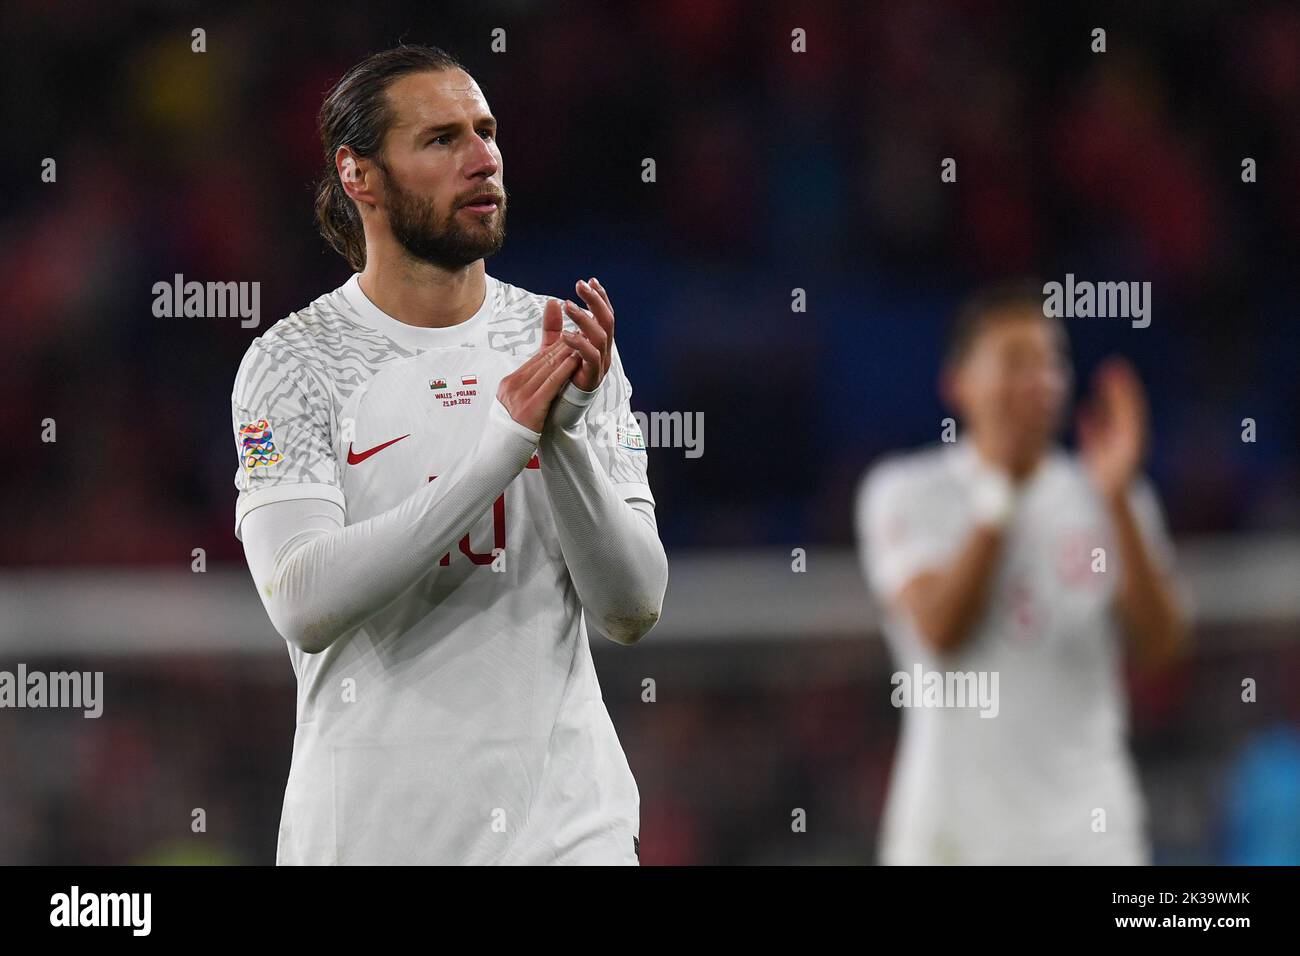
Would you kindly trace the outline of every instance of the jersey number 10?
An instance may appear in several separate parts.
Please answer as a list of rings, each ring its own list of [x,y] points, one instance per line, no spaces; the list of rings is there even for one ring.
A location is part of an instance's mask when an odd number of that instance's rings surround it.
[[[494,559],[494,555],[505,550],[506,541],[505,494],[503,491],[493,503],[492,511],[493,519],[493,549],[487,553],[481,553],[474,550],[468,533],[463,536],[459,543],[459,549],[475,565],[491,565]],[[539,460],[535,454],[526,465],[526,469],[539,469]],[[440,559],[439,567],[450,566],[450,552]],[[432,475],[427,480],[432,481],[438,476]]]

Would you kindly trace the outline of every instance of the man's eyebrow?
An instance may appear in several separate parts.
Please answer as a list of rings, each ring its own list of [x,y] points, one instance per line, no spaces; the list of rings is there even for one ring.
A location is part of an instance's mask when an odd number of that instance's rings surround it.
[[[417,137],[423,137],[432,134],[442,133],[456,128],[461,124],[455,121],[439,124],[431,124],[422,128],[417,131]]]
[[[417,138],[429,135],[442,133],[457,129],[464,125],[461,121],[450,121],[445,123],[428,125],[420,130],[417,134]],[[476,121],[475,126],[484,125],[495,129],[497,125],[495,117],[487,116]]]

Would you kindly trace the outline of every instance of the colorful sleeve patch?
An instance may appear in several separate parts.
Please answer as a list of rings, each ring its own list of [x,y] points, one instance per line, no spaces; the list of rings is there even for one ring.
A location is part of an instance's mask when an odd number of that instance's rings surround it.
[[[618,446],[631,451],[646,451],[646,444],[638,422],[634,419],[624,424],[620,424],[616,430],[616,438]]]
[[[274,442],[271,424],[266,418],[249,423],[241,423],[239,430],[240,449],[244,468],[248,471],[261,467],[267,467],[277,464],[283,460],[283,456],[277,450]]]

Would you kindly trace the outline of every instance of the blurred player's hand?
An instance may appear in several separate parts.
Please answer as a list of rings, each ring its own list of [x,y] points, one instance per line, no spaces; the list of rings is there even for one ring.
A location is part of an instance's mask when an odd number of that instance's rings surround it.
[[[541,432],[549,409],[553,401],[579,367],[583,359],[566,339],[557,339],[547,344],[544,337],[537,352],[512,373],[503,378],[497,392],[497,397],[516,422],[535,432]]]
[[[1140,466],[1145,445],[1147,425],[1147,403],[1142,385],[1133,366],[1121,358],[1113,357],[1103,362],[1096,373],[1091,396],[1079,413],[1078,434],[1081,454],[1096,485],[1107,499],[1119,498],[1127,491]]]
[[[563,313],[557,300],[548,300],[543,317],[543,347],[561,338],[580,353],[583,362],[572,377],[573,384],[585,391],[594,391],[601,383],[611,364],[615,320],[612,305],[606,292],[598,280],[593,277],[590,281],[579,280],[575,285],[576,292],[588,307],[584,309],[568,299],[563,305]],[[579,327],[581,333],[563,332],[562,314],[567,314]]]

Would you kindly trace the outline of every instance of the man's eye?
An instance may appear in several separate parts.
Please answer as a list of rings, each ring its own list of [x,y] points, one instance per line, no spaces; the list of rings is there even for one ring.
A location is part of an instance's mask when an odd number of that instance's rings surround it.
[[[494,138],[494,133],[490,130],[485,129],[479,131],[480,136],[484,138],[489,140]]]
[[[433,138],[429,141],[429,145],[436,143],[441,144],[445,144],[449,143],[451,138],[449,134],[443,134]]]

